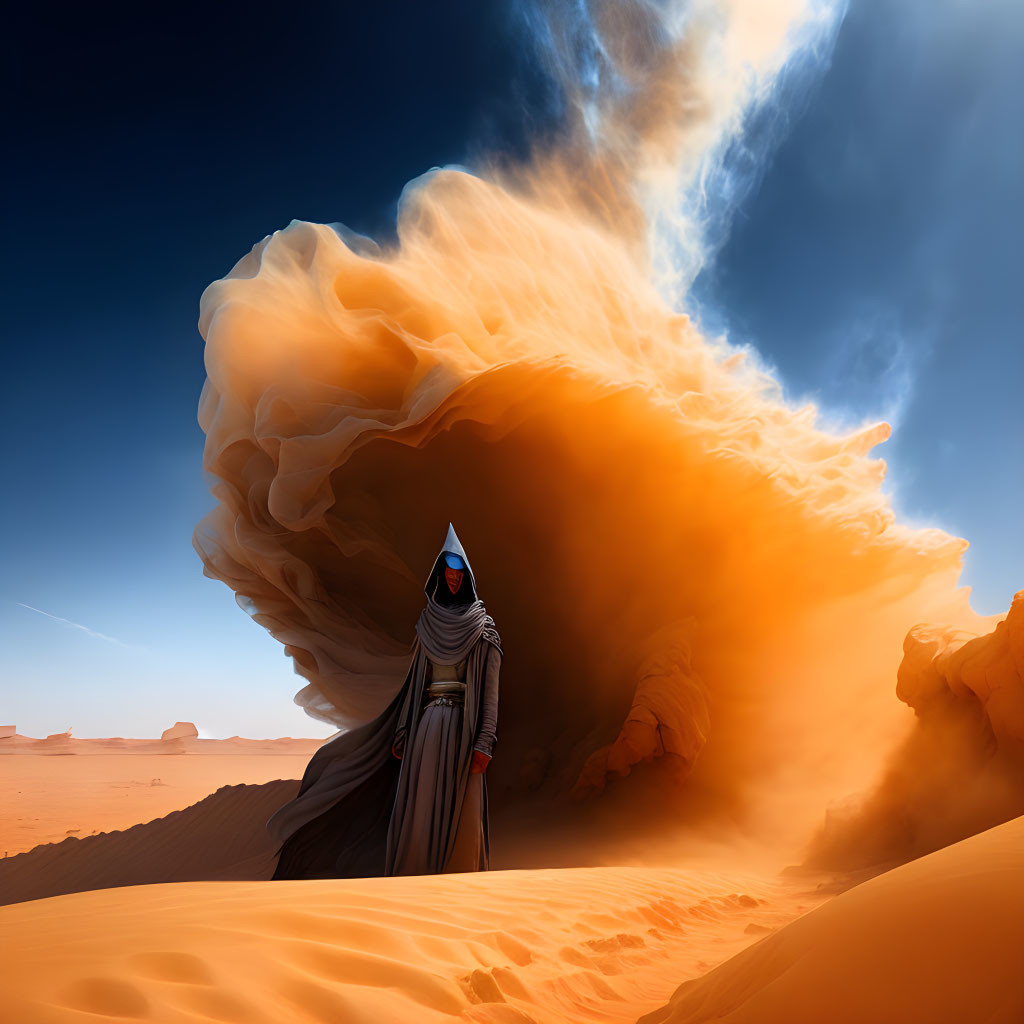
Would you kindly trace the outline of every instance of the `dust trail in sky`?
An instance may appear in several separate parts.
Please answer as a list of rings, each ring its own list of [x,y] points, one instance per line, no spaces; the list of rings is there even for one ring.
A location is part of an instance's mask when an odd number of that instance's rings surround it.
[[[965,541],[898,523],[881,488],[885,466],[869,452],[889,435],[883,423],[838,437],[819,428],[814,407],[788,407],[775,380],[722,342],[707,339],[665,298],[684,285],[705,247],[700,198],[750,105],[767,95],[782,69],[828,38],[838,16],[835,6],[727,2],[714,5],[593,5],[594,73],[569,90],[579,114],[561,149],[548,146],[519,172],[434,171],[408,185],[400,202],[397,245],[384,252],[328,226],[297,222],[263,240],[202,298],[207,375],[199,412],[217,505],[195,532],[206,573],[229,584],[246,610],[286,646],[306,684],[296,698],[312,715],[345,727],[381,709],[402,679],[427,571],[451,519],[463,541],[506,648],[497,755],[488,773],[493,805],[522,842],[496,845],[511,862],[531,856],[575,862],[626,856],[660,838],[742,826],[793,848],[820,817],[825,801],[871,782],[886,751],[910,726],[892,691],[907,627],[932,619],[982,631],[957,582]],[[566,28],[554,52],[574,52],[576,37]]]
[[[735,209],[757,181],[787,122],[781,106],[827,66],[847,5],[841,0],[616,0],[566,3],[538,1],[522,8],[540,60],[554,82],[565,130],[554,147],[538,150],[528,173],[539,195],[575,198],[622,237],[632,232],[645,248],[653,281],[668,302],[679,305],[705,261],[724,240]]]

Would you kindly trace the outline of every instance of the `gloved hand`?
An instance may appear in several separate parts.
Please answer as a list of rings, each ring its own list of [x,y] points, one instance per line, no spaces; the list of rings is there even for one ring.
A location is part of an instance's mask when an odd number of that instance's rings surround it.
[[[471,765],[471,774],[484,773],[491,759],[490,756],[478,750],[474,750]]]

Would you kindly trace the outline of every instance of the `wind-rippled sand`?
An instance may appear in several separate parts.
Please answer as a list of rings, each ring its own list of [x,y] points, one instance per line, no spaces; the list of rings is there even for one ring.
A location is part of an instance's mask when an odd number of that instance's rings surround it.
[[[629,1021],[665,1002],[681,979],[695,977],[812,905],[794,886],[756,878],[697,871],[632,868],[578,868],[421,877],[279,882],[180,883],[84,892],[0,908],[0,926],[5,948],[0,969],[8,1019],[23,1024],[124,1019],[155,1021],[338,1022],[440,1021],[457,1017],[491,1022]]]
[[[796,880],[777,881],[696,871],[643,868],[582,868],[385,879],[167,884],[78,893],[1,908],[3,1019],[23,1024],[59,1024],[103,1020],[267,1022],[424,1022],[457,1019],[493,1022],[602,1022],[777,1024],[889,1024],[1011,1024],[1024,1018],[1024,976],[1019,963],[1024,934],[1024,819],[1018,819],[865,882],[814,910]]]

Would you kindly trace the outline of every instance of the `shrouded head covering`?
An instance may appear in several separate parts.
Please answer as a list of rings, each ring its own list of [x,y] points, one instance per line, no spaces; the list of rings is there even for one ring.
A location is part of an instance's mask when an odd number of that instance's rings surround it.
[[[474,576],[464,549],[451,523],[449,523],[448,532],[443,546],[437,557],[426,582],[425,591],[427,597],[447,606],[455,604],[470,604],[478,600]],[[445,568],[461,569],[463,573],[463,582],[456,594],[452,595],[445,582]]]
[[[477,596],[475,580],[465,552],[451,524],[449,524],[448,534],[428,577],[425,588],[427,603],[416,626],[417,635],[431,658],[441,663],[455,663],[462,659],[482,636],[500,650],[500,641],[492,618],[487,614],[483,601]],[[463,579],[457,593],[453,595],[445,580],[445,569],[461,568]]]

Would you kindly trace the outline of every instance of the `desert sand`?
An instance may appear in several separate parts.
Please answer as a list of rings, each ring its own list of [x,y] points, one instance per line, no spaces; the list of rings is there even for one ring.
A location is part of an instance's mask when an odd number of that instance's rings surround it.
[[[1017,1024],[1024,1019],[1024,820],[1019,818],[865,882],[747,950],[702,979],[680,987],[666,1007],[643,1018],[643,1024],[696,1024],[721,1020],[733,1024],[797,1024],[826,1021],[832,1024],[982,1024]]]
[[[143,886],[81,893],[0,908],[0,977],[8,1018],[21,1024],[60,1024],[106,1018],[155,1021],[306,1022],[435,1021],[453,1017],[492,1022],[704,1022],[847,1022],[952,1024],[1018,1022],[1024,1012],[1024,975],[1019,966],[1024,936],[1024,819],[1019,819],[868,881],[816,909],[798,880],[770,880],[685,869],[605,868],[492,872],[470,875],[283,882],[214,882]]]
[[[135,739],[77,739],[50,741],[19,736],[0,740],[0,856],[12,856],[41,844],[128,828],[192,805],[223,785],[266,783],[271,780],[300,778],[306,762],[323,740],[303,739],[251,740],[247,739],[166,741]]]
[[[681,977],[694,977],[807,907],[797,887],[748,877],[684,870],[585,868],[421,877],[282,882],[215,882],[144,886],[81,893],[0,908],[0,932],[5,938],[0,974],[9,1019],[20,1024],[91,1021],[98,1017],[155,1021],[215,1020],[251,1024],[316,1021],[379,1022],[465,1019],[496,1022],[629,1021],[664,1002]]]
[[[126,830],[68,839],[0,860],[0,905],[90,890],[151,883],[205,880],[269,880],[276,862],[276,848],[264,826],[270,815],[297,792],[298,784],[295,780],[279,780],[261,785],[226,786],[188,808]]]
[[[1014,800],[981,800],[985,793],[1020,794],[1018,735],[981,716],[977,688],[958,685],[961,677],[982,681],[1005,709],[1020,690],[1019,643],[1024,596],[988,637],[933,644],[918,658],[919,628],[911,632],[899,678],[904,697],[920,677],[953,680],[937,708],[917,707],[917,731],[891,755],[890,768],[848,828],[829,831],[834,866],[876,876],[836,897],[852,876],[751,867],[764,841],[722,847],[720,856],[692,853],[645,865],[498,870],[473,875],[269,882],[275,852],[262,824],[290,796],[315,741],[147,741],[5,740],[0,769],[24,779],[18,807],[39,821],[65,824],[74,813],[92,830],[109,821],[139,823],[120,831],[66,838],[0,861],[0,1018],[20,1024],[60,1024],[104,1019],[253,1022],[469,1020],[545,1024],[596,1022],[779,1024],[1010,1024],[1024,1019],[1024,816],[1005,821]],[[941,842],[967,829],[981,833],[917,859],[922,836]],[[154,793],[179,808],[157,819]],[[877,853],[911,862],[885,871]],[[912,769],[928,786],[896,784]],[[182,810],[189,786],[207,797]],[[864,828],[886,843],[865,846],[859,837]],[[146,777],[174,780],[177,788],[149,785]],[[973,807],[968,817],[949,808]]]
[[[493,1022],[595,1022],[797,1024],[827,1020],[836,1024],[1008,1024],[1024,1019],[1024,816],[981,830],[1006,818],[1013,800],[981,801],[985,792],[1019,794],[1019,751],[1012,736],[978,718],[977,689],[950,685],[960,695],[940,701],[941,718],[917,706],[917,731],[892,754],[891,767],[849,828],[827,831],[839,876],[811,870],[784,873],[755,856],[763,842],[710,855],[711,841],[670,861],[614,866],[499,870],[473,875],[271,882],[274,848],[263,826],[269,814],[290,797],[315,741],[88,740],[7,738],[0,769],[22,780],[22,792],[7,796],[9,821],[19,809],[56,831],[76,815],[92,832],[109,821],[132,827],[43,844],[0,863],[0,984],[5,1022],[51,1024],[106,1019],[161,1021],[427,1021],[455,1016]],[[955,665],[1005,696],[1020,692],[1017,649],[1023,598],[987,638],[957,638]],[[918,658],[918,628],[910,633],[899,678],[902,696],[946,666],[950,644],[933,644]],[[941,842],[967,829],[981,833],[916,860],[923,836]],[[948,766],[922,789],[894,783],[945,759]],[[912,825],[910,838],[876,810],[882,792],[888,817]],[[859,836],[864,827],[886,843],[864,846]],[[892,868],[867,853],[911,862]],[[977,774],[982,763],[998,766],[998,775]],[[182,810],[190,792],[208,795]],[[960,805],[975,808],[969,817],[949,810]],[[170,802],[177,809],[148,821]]]
[[[180,1021],[433,1020],[464,1012],[479,1020],[631,1020],[665,1002],[682,977],[694,977],[820,902],[806,882],[725,871],[713,863],[677,869],[615,868],[491,872],[480,875],[268,883],[274,851],[262,823],[296,789],[294,779],[257,784],[224,786],[188,808],[121,831],[67,838],[0,861],[0,914],[0,982],[9,1019],[20,1024],[105,1018]],[[56,816],[69,801],[64,785],[78,766],[90,768],[94,806],[110,817],[121,790],[97,785],[95,767],[118,760],[121,778],[144,776],[156,759],[189,768],[194,784],[236,773],[240,741],[196,748],[179,758],[149,752],[141,740],[104,754],[101,742],[77,741],[91,755],[53,758],[29,753],[8,756],[35,784],[37,815]],[[282,743],[250,756],[261,777],[291,766]],[[245,879],[250,881],[194,881],[190,879]]]

